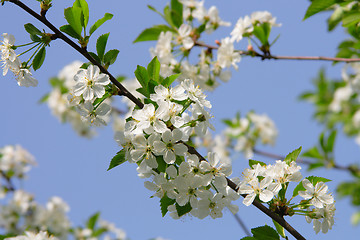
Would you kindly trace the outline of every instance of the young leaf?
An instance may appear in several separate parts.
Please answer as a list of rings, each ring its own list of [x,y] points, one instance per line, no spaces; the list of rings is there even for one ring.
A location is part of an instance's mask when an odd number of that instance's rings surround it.
[[[333,152],[333,149],[334,145],[337,132],[338,131],[334,130],[330,133],[328,140],[327,141],[327,146],[328,152]]]
[[[163,14],[157,10],[152,6],[151,5],[147,5],[148,8],[156,13],[160,14],[159,15],[163,17]]]
[[[125,155],[125,149],[120,150],[114,157],[113,157],[107,170],[108,171],[117,166],[125,162],[126,162]]]
[[[33,25],[30,23],[28,23],[24,25],[25,30],[31,35],[40,35],[43,33]]]
[[[306,157],[318,159],[322,159],[325,157],[321,155],[317,147],[315,146],[313,147],[307,151],[302,154],[303,157]]]
[[[325,183],[331,181],[331,180],[326,178],[314,176],[310,176],[305,178],[308,179],[315,187],[316,183],[320,182],[324,182]]]
[[[357,13],[352,13],[347,15],[342,18],[343,26],[346,27],[350,26],[351,25],[359,22],[360,20],[360,13],[356,12]]]
[[[146,29],[142,31],[139,35],[133,42],[134,43],[144,41],[153,41],[158,40],[159,36],[162,33],[160,32],[174,31],[174,30],[166,25],[156,25],[154,26]]]
[[[79,40],[81,39],[81,35],[76,32],[70,25],[64,25],[60,27],[60,30],[65,33],[74,38]]]
[[[143,67],[138,65],[137,68],[134,73],[135,73],[135,75],[137,79],[143,88],[147,89],[149,80],[149,76],[146,68]]]
[[[274,220],[272,220],[278,233],[281,237],[286,238],[286,236],[285,232],[284,227],[282,227],[279,223]]]
[[[170,199],[166,194],[161,198],[160,203],[160,204],[162,215],[162,217],[164,217],[168,211],[168,206],[172,205],[177,201],[174,199]]]
[[[66,19],[69,24],[74,30],[77,34],[81,36],[82,28],[81,21],[82,23],[81,16],[81,8],[77,7],[69,7],[64,10],[64,14]]]
[[[169,87],[181,74],[180,72],[179,74],[175,74],[167,77],[163,80],[161,84],[165,87]]]
[[[263,162],[249,159],[249,164],[250,168],[253,168],[254,165],[260,164],[261,166],[265,166],[267,165]]]
[[[104,63],[107,65],[112,65],[116,60],[119,53],[119,50],[115,49],[111,49],[113,50],[109,50],[104,56]]]
[[[44,61],[46,54],[46,50],[44,45],[35,56],[33,62],[33,68],[35,71],[41,67]]]
[[[95,229],[95,226],[99,218],[100,214],[98,211],[97,213],[96,213],[89,218],[86,224],[87,228],[93,230]]]
[[[299,148],[290,153],[285,157],[284,161],[285,161],[289,166],[291,162],[296,161],[297,158],[301,151],[301,147],[299,147]]]
[[[266,45],[267,44],[267,40],[266,33],[265,34],[264,30],[262,26],[254,26],[254,32],[253,30],[254,35],[258,38],[263,45]]]
[[[165,173],[167,166],[167,164],[164,160],[162,156],[156,156],[156,160],[158,164],[158,168],[157,168],[160,172],[164,172]]]
[[[183,206],[181,206],[177,203],[175,204],[178,215],[180,217],[186,214],[187,213],[189,213],[192,209],[191,204],[190,206],[190,202],[189,202]]]
[[[303,20],[304,20],[315,14],[320,12],[328,8],[336,3],[336,0],[313,0],[311,4],[308,8],[305,15]]]
[[[157,58],[156,55],[148,65],[147,68],[148,74],[150,78],[151,79],[158,83],[159,83],[160,67],[160,63]]]
[[[178,28],[182,25],[183,21],[183,7],[182,3],[181,3],[177,0],[171,0],[171,17],[172,21],[177,28]]]
[[[77,7],[81,8],[82,12],[81,20],[82,25],[84,28],[85,29],[88,23],[89,17],[89,10],[87,2],[84,0],[76,0],[73,5],[73,7]]]
[[[274,229],[269,226],[262,226],[260,227],[259,227],[251,229],[252,234],[255,239],[268,240],[279,240],[280,238],[278,233]]]
[[[304,191],[306,190],[303,185],[302,182],[303,181],[300,181],[293,191],[293,197],[297,196],[299,191]]]
[[[97,56],[98,55],[92,52],[89,52],[89,55],[93,58],[99,63],[101,63],[101,59]]]
[[[112,19],[113,15],[114,14],[106,13],[105,13],[104,17],[98,20],[91,26],[89,34],[92,35],[93,33],[94,32],[104,23],[109,20]]]
[[[109,33],[107,33],[102,35],[97,39],[96,46],[97,54],[101,61],[102,60],[103,60],[104,55],[107,42],[109,35]]]

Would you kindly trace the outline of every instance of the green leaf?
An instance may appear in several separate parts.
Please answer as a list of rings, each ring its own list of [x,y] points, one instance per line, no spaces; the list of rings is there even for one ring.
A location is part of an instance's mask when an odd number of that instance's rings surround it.
[[[64,10],[64,14],[66,19],[69,24],[74,30],[77,34],[81,36],[82,31],[82,27],[81,22],[82,22],[81,18],[81,14],[82,14],[81,8],[77,7],[69,7]]]
[[[325,166],[323,162],[314,162],[316,163],[311,163],[309,164],[307,169],[308,171],[313,170],[317,168],[323,167]]]
[[[293,191],[293,197],[297,196],[299,191],[304,191],[306,190],[303,185],[302,182],[303,181],[300,181]]]
[[[177,28],[178,28],[182,25],[183,21],[183,7],[182,3],[181,3],[177,0],[171,0],[171,17],[172,21]]]
[[[175,27],[176,27],[172,20],[171,11],[170,7],[168,5],[166,6],[165,6],[163,11],[164,13],[163,17],[164,17],[165,20],[170,26]]]
[[[190,212],[192,209],[190,202],[189,202],[183,206],[181,206],[177,203],[175,204],[178,215],[180,217]]]
[[[102,35],[97,39],[96,46],[97,54],[101,61],[102,59],[103,61],[106,46],[108,39],[110,33],[107,33]]]
[[[109,50],[104,56],[104,63],[107,65],[111,65],[115,62],[120,51],[116,49],[111,49],[113,50]]]
[[[31,35],[42,35],[42,32],[33,25],[30,23],[28,23],[24,25],[25,30]]]
[[[120,150],[114,157],[113,157],[107,170],[108,171],[117,166],[125,162],[126,162],[125,155],[125,149]]]
[[[81,38],[81,34],[79,34],[69,25],[64,25],[60,27],[60,30],[65,33],[74,38],[80,40]]]
[[[267,44],[267,40],[266,33],[265,34],[264,30],[262,26],[254,26],[253,34],[259,39],[262,44],[262,45],[266,45]]]
[[[324,182],[325,183],[331,181],[331,180],[326,178],[314,176],[310,176],[305,178],[308,179],[315,187],[316,183],[320,182]]]
[[[333,130],[330,134],[327,140],[327,148],[328,152],[333,152],[334,145],[336,136],[337,135],[337,131],[335,130]]]
[[[82,25],[84,28],[85,29],[88,23],[89,17],[89,10],[87,2],[84,0],[76,0],[73,5],[73,7],[79,7],[82,11],[81,20]]]
[[[143,88],[139,88],[135,90],[140,93],[146,97],[146,98],[150,98],[150,95],[148,91],[146,90],[148,89]]]
[[[311,148],[307,151],[302,154],[303,157],[306,157],[318,159],[322,159],[325,157],[321,155],[317,147],[315,146]]]
[[[289,166],[291,162],[296,161],[297,158],[301,151],[302,147],[299,147],[299,148],[293,151],[286,156],[284,160]]]
[[[48,93],[46,94],[37,102],[41,104],[47,102],[49,98],[50,94],[51,93]]]
[[[358,23],[360,20],[360,13],[356,12],[357,13],[352,13],[347,15],[342,18],[343,26],[346,27],[350,26],[350,25]]]
[[[160,16],[164,17],[162,13],[157,10],[152,6],[151,5],[147,5],[148,8],[156,13],[158,13]]]
[[[100,214],[98,211],[97,213],[96,213],[89,218],[86,224],[87,228],[93,230],[95,229],[95,226],[99,218]]]
[[[89,52],[89,55],[93,58],[99,63],[101,63],[101,59],[97,56],[98,55],[92,52]]]
[[[354,213],[351,218],[351,224],[354,225],[358,225],[360,222],[360,211],[359,211],[355,213]]]
[[[149,80],[149,76],[146,68],[143,67],[138,65],[137,68],[134,73],[135,73],[135,75],[137,79],[141,85],[141,86],[147,90]]]
[[[258,164],[260,164],[262,166],[266,166],[266,163],[260,161],[254,160],[249,159],[249,164],[250,168],[254,168],[252,167]]]
[[[164,197],[161,198],[160,203],[161,210],[162,214],[162,217],[164,217],[168,211],[168,206],[172,205],[177,201],[174,199],[170,199],[165,193]]]
[[[105,13],[104,17],[98,20],[91,26],[89,34],[92,35],[93,33],[94,32],[104,23],[109,20],[112,19],[113,15],[114,14],[106,13]]]
[[[247,237],[242,238],[239,240],[257,240],[253,237],[252,237],[247,236]]]
[[[35,56],[32,64],[33,68],[35,71],[41,67],[45,59],[46,54],[46,50],[44,45]]]
[[[314,0],[308,8],[306,12],[303,20],[304,20],[315,14],[327,9],[336,3],[336,0]]]
[[[162,33],[160,32],[174,31],[174,30],[166,25],[156,25],[154,26],[146,29],[141,32],[138,36],[133,42],[133,43],[145,41],[153,41],[158,40],[159,36]]]
[[[286,236],[285,232],[284,227],[282,227],[279,223],[274,220],[272,220],[275,226],[277,232],[281,237],[286,238]]]
[[[333,13],[328,20],[328,31],[332,31],[341,21],[344,13],[343,8],[339,7],[340,8],[336,8]]]
[[[280,238],[278,233],[274,229],[269,226],[262,226],[260,227],[259,227],[251,229],[252,234],[253,232],[253,236],[255,239],[262,240],[279,240]]]
[[[163,80],[161,84],[165,87],[169,87],[181,74],[180,72],[179,74],[175,74],[167,77]]]
[[[157,58],[156,55],[148,65],[147,68],[148,74],[150,78],[151,79],[158,83],[159,83],[160,67],[160,63]]]
[[[164,160],[162,156],[156,156],[156,160],[158,164],[158,171],[165,173],[166,172],[167,164]]]

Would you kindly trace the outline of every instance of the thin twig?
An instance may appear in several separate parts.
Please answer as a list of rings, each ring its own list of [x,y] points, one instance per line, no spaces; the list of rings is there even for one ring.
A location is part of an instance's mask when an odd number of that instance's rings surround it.
[[[12,182],[11,183],[11,179],[8,177],[7,176],[3,171],[0,171],[0,175],[6,180],[8,187],[7,185],[7,190],[10,191],[15,191],[15,188]]]
[[[250,231],[249,231],[244,223],[238,214],[234,214],[234,216],[236,220],[241,227],[245,233],[246,235],[250,237],[251,235]]]
[[[249,56],[258,57],[262,59],[263,60],[267,59],[280,60],[319,60],[326,61],[341,62],[345,62],[349,63],[350,62],[360,62],[360,58],[338,58],[334,57],[314,56],[277,56],[269,54],[261,54],[253,50],[251,51],[243,51],[239,50],[240,55],[245,55]],[[210,45],[200,42],[195,42],[195,46],[206,47],[204,48],[211,49],[216,49],[220,48],[218,46]]]

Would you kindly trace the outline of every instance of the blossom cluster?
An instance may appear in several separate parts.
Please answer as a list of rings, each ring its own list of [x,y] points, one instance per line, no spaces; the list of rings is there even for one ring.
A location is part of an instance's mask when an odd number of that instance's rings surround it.
[[[19,145],[8,145],[0,149],[0,178],[4,178],[8,181],[13,178],[21,179],[25,178],[25,174],[30,170],[32,165],[36,165],[34,157],[27,151]],[[2,185],[0,181],[0,199],[5,197],[6,193],[11,190],[12,186]]]
[[[14,50],[16,47],[14,46],[15,42],[15,38],[13,35],[6,33],[2,33],[3,39],[0,46],[0,60],[2,64],[3,70],[3,75],[5,76],[9,70],[12,71],[16,78],[18,85],[27,87],[32,86],[34,87],[37,86],[38,82],[32,75],[28,67],[24,66],[23,65]]]
[[[301,167],[297,165],[295,161],[285,161],[277,160],[274,165],[254,162],[249,169],[243,170],[243,178],[238,184],[239,194],[247,194],[242,203],[248,206],[257,198],[264,202],[269,204],[270,209],[284,215],[292,215],[294,214],[305,215],[307,223],[313,221],[315,233],[318,233],[321,229],[324,234],[330,229],[334,223],[334,217],[335,209],[333,196],[328,191],[328,186],[324,183],[322,178],[313,177],[303,178],[300,172]],[[288,188],[289,182],[300,182],[296,188],[290,201],[286,200],[285,194]],[[298,195],[305,199],[298,204],[293,204],[289,202]]]
[[[203,32],[211,33],[220,26],[230,26],[231,24],[222,20],[219,15],[218,9],[212,5],[208,10],[204,6],[204,1],[186,0],[180,1],[183,5],[183,24],[177,28],[170,31],[164,31],[159,35],[157,43],[155,47],[150,49],[152,57],[157,56],[161,64],[161,74],[166,77],[175,73],[182,73],[178,80],[189,79],[193,79],[195,83],[205,90],[214,90],[219,84],[218,78],[222,81],[227,82],[231,77],[230,66],[238,70],[238,64],[241,59],[240,52],[234,48],[234,42],[239,41],[244,37],[253,37],[254,26],[260,26],[263,24],[269,24],[270,28],[274,26],[280,26],[281,24],[276,23],[276,19],[268,11],[261,11],[252,13],[250,17],[240,18],[231,33],[231,37],[226,37],[217,42],[219,46],[209,48],[199,40]],[[182,56],[187,57],[194,46],[199,46],[203,47],[200,52],[197,64],[193,64],[182,57],[179,62],[177,58],[179,51]],[[213,56],[214,49],[218,49],[216,57]]]
[[[222,216],[222,210],[226,207],[235,213],[238,208],[230,203],[240,196],[228,187],[226,178],[231,174],[231,163],[221,161],[215,153],[208,153],[208,161],[190,151],[189,140],[191,135],[203,136],[208,132],[208,128],[213,128],[210,122],[211,115],[206,111],[212,106],[200,89],[192,80],[188,79],[176,86],[167,88],[161,85],[156,86],[150,97],[151,103],[145,104],[142,109],[134,109],[130,118],[127,119],[124,132],[118,132],[115,136],[115,140],[123,147],[122,151],[127,161],[138,164],[137,170],[140,177],[146,178],[151,177],[153,181],[146,181],[145,186],[156,193],[153,195],[163,199],[170,199],[166,208],[173,218],[178,218],[186,213],[202,218],[209,215],[215,218]]]
[[[44,97],[43,101],[46,101],[53,114],[62,122],[68,122],[79,135],[89,137],[89,138],[95,135],[95,130],[91,126],[105,125],[109,118],[110,106],[105,102],[110,102],[106,99],[95,107],[93,103],[97,98],[101,98],[105,93],[104,84],[109,84],[110,82],[107,75],[101,74],[99,72],[99,68],[90,64],[87,69],[79,69],[84,64],[79,61],[74,61],[62,69],[59,73],[57,77],[50,79],[50,83],[52,86],[52,91]]]
[[[253,150],[256,145],[259,141],[263,144],[270,144],[274,146],[278,132],[274,122],[265,114],[260,115],[253,112],[249,112],[245,117],[241,118],[239,114],[233,120],[225,120],[227,127],[223,134],[229,138],[228,145],[231,145],[234,140],[235,142],[233,148],[236,151],[243,152],[246,158],[250,159],[253,155]]]

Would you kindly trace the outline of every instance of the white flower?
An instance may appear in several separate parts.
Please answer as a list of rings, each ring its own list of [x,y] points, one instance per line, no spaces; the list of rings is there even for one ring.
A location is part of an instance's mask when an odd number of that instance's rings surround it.
[[[84,100],[88,101],[92,100],[95,96],[96,98],[100,98],[105,94],[105,90],[104,86],[109,84],[110,82],[109,76],[105,74],[100,73],[100,69],[96,66],[92,65],[89,65],[87,69],[83,69],[79,70],[77,74],[74,76],[74,80],[78,83],[74,86],[74,95],[77,96],[83,95],[84,99]]]
[[[182,24],[179,28],[178,30],[178,34],[177,41],[180,45],[181,43],[185,49],[190,49],[194,46],[194,42],[192,38],[190,36],[192,30],[191,26],[186,24]]]
[[[223,209],[226,205],[226,201],[223,197],[223,194],[217,192],[214,196],[210,191],[205,191],[202,195],[200,200],[198,202],[198,208],[195,212],[195,214],[198,218],[202,219],[209,215],[214,219],[216,218],[220,218],[223,216],[222,211]]]
[[[206,96],[198,86],[195,87],[193,80],[187,79],[185,79],[185,80],[181,82],[182,87],[187,91],[187,94],[189,98],[195,102],[196,102],[201,106],[205,107],[210,108],[212,107],[210,102],[207,99],[206,101]]]
[[[155,94],[151,94],[150,97],[150,99],[156,102],[168,101],[175,100],[181,101],[187,99],[187,95],[185,93],[185,89],[180,85],[178,85],[172,88],[165,88],[164,86],[160,85],[159,85],[154,88]]]
[[[82,117],[83,121],[87,121],[91,124],[95,125],[96,126],[107,125],[106,121],[100,117],[107,115],[110,112],[111,108],[108,104],[104,103],[101,103],[94,111],[94,107],[93,105],[90,101],[86,101],[84,104],[77,107],[77,110]]]
[[[174,58],[172,54],[172,47],[171,42],[173,37],[172,32],[168,31],[169,32],[161,32],[156,45],[155,49],[153,48],[150,49],[150,52],[152,56],[153,57],[157,56],[161,64],[167,64],[173,61]]]
[[[268,202],[269,201],[273,198],[274,194],[273,192],[267,189],[266,189],[273,181],[274,180],[270,177],[266,177],[259,182],[258,178],[253,178],[252,180],[245,183],[240,183],[239,188],[239,193],[242,194],[247,194],[247,195],[243,201],[244,205],[248,206],[252,204],[256,196],[259,196],[260,200],[264,202]]]
[[[37,86],[38,82],[39,81],[34,78],[33,79],[31,72],[26,68],[16,68],[20,66],[17,63],[16,66],[11,66],[10,68],[13,72],[16,77],[17,82],[19,86],[30,87],[30,86],[35,87]]]
[[[311,212],[310,213],[310,217],[308,214],[306,217],[307,222],[310,223],[313,219],[313,228],[316,233],[317,233],[321,230],[323,233],[327,233],[329,229],[331,230],[334,223],[335,205],[336,204],[325,204],[323,208],[316,208]]]
[[[231,40],[232,42],[236,41],[238,42],[243,38],[243,34],[252,32],[253,31],[253,27],[250,19],[249,16],[245,16],[244,18],[239,18],[232,32],[231,33]]]
[[[207,33],[211,33],[214,29],[216,29],[220,26],[230,26],[231,24],[230,22],[226,22],[221,20],[219,16],[218,10],[215,6],[211,6],[208,11],[207,16],[208,20],[209,19],[206,25],[206,27]]]
[[[353,88],[349,85],[344,86],[346,87],[337,88],[334,94],[333,100],[332,101],[329,106],[329,109],[334,112],[339,112],[341,111],[342,103],[348,101],[350,98],[354,93]]]
[[[9,60],[12,62],[14,62],[17,57],[16,53],[15,52],[12,47],[13,47],[15,42],[15,38],[13,35],[5,33],[2,34],[2,35],[4,39],[1,42],[0,48],[1,60]]]
[[[148,139],[145,138],[144,135],[138,135],[132,140],[133,146],[134,144],[135,149],[131,151],[131,155],[134,160],[137,161],[141,160],[145,158],[144,160],[149,167],[153,168],[157,168],[158,166],[157,161],[156,163],[156,158],[153,153],[154,151],[154,142],[159,141],[160,141],[160,137],[158,134],[154,133],[148,137]]]
[[[184,155],[187,151],[187,147],[183,144],[182,143],[178,143],[178,141],[180,141],[182,137],[182,133],[179,129],[175,129],[171,132],[170,130],[166,130],[162,135],[162,140],[164,141],[158,141],[154,143],[155,151],[159,154],[163,155],[165,163],[171,164],[174,163],[176,159],[176,155],[180,156],[184,156]]]
[[[258,12],[253,12],[251,15],[251,21],[254,25],[255,24],[258,22],[263,23],[267,22],[271,24],[271,26],[280,27],[281,25],[280,23],[276,23],[276,17],[272,17],[271,13],[267,11],[256,11]]]
[[[0,149],[0,170],[4,173],[11,172],[11,174],[15,177],[22,178],[26,172],[30,170],[30,165],[36,165],[36,163],[34,157],[27,151],[19,145],[13,146],[11,144]]]
[[[241,56],[240,58],[240,53],[235,51],[233,43],[230,39],[229,37],[226,38],[221,40],[221,44],[218,50],[217,55],[217,64],[222,68],[228,68],[232,66],[236,69],[238,69],[237,63],[240,62]]]
[[[58,78],[64,80],[64,82],[65,86],[69,89],[72,89],[76,83],[74,79],[75,74],[76,75],[83,63],[79,61],[75,61],[71,63],[62,68],[58,74]]]
[[[159,133],[163,133],[164,132],[168,129],[166,125],[162,120],[167,121],[168,119],[164,118],[164,116],[168,116],[168,105],[166,104],[159,104],[159,106],[157,110],[155,112],[155,108],[153,104],[147,104],[141,109],[135,109],[133,112],[132,116],[137,122],[136,129],[138,133],[142,133],[143,129],[146,133],[150,134],[154,130]]]
[[[53,236],[51,236],[49,237],[47,232],[45,231],[40,231],[39,233],[35,233],[27,231],[25,231],[25,235],[21,235],[16,237],[8,238],[4,239],[7,240],[57,240],[57,238]]]
[[[310,199],[310,203],[313,205],[318,208],[323,208],[325,203],[326,204],[332,204],[334,201],[333,197],[329,194],[327,193],[328,189],[328,186],[322,182],[318,182],[315,186],[307,179],[302,180],[303,187],[307,190],[305,191],[299,191],[299,195],[305,199],[307,200]]]

